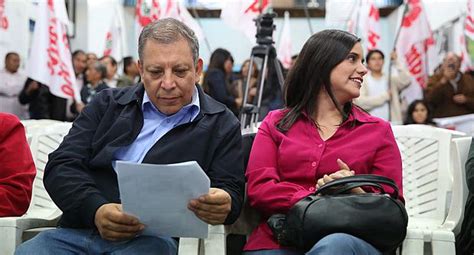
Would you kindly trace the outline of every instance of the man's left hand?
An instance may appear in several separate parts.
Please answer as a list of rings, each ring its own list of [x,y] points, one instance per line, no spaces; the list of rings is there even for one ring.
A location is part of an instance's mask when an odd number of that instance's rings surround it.
[[[191,200],[188,205],[188,209],[194,212],[197,217],[209,224],[215,225],[224,223],[227,216],[231,210],[231,196],[225,191],[221,189],[217,188],[210,188],[209,193],[200,197],[196,199]]]

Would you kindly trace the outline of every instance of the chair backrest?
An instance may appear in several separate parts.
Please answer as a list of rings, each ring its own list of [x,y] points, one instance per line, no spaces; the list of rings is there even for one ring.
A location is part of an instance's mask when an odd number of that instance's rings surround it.
[[[32,200],[26,214],[30,217],[46,218],[57,217],[61,212],[51,199],[43,184],[44,169],[48,160],[48,155],[55,150],[56,150],[71,127],[71,123],[49,123],[44,126],[37,126],[30,128],[27,134],[27,138],[30,139],[30,146],[37,171],[33,186]]]
[[[465,166],[467,159],[472,140],[472,137],[462,137],[460,138],[454,138],[452,141],[452,149],[451,158],[453,178],[453,183],[452,196],[451,203],[447,218],[443,225],[444,227],[452,230],[456,233],[459,233],[464,214],[464,208],[468,195],[468,189],[466,179],[466,170]]]
[[[254,228],[258,225],[260,218],[258,212],[254,209],[249,206],[247,199],[246,193],[245,191],[244,201],[241,213],[239,217],[235,223],[229,226],[226,226],[226,233],[230,234],[249,235]],[[248,163],[251,150],[254,139],[255,139],[256,133],[254,132],[247,133],[243,132],[242,140],[243,150],[243,155],[245,170]]]
[[[445,220],[447,209],[446,205],[452,182],[450,171],[450,152],[452,135],[449,131],[442,129],[424,125],[409,125],[405,126],[392,126],[393,131],[399,148],[401,153],[403,168],[403,188],[407,211],[410,218],[409,225],[424,226],[440,226]]]

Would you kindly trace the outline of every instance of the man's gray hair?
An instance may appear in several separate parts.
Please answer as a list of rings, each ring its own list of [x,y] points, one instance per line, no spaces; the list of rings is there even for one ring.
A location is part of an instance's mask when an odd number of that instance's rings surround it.
[[[138,49],[139,57],[142,62],[143,58],[143,53],[146,42],[150,39],[152,39],[159,43],[166,44],[170,44],[176,42],[182,38],[186,40],[190,47],[193,57],[194,62],[196,65],[199,57],[199,42],[193,30],[191,29],[183,23],[175,19],[171,18],[165,18],[153,22],[144,27],[139,37],[138,45]]]
[[[92,68],[93,68],[98,72],[101,74],[101,79],[105,79],[107,75],[107,69],[105,65],[98,61],[92,64]]]

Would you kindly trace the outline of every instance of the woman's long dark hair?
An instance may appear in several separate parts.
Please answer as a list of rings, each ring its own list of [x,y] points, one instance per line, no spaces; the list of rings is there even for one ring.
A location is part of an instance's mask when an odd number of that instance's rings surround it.
[[[220,70],[225,74],[226,78],[227,76],[224,65],[226,60],[230,59],[232,62],[233,60],[231,53],[227,50],[222,48],[217,48],[211,55],[209,64],[205,75],[204,76],[204,80],[203,85],[204,91],[209,92],[209,87],[207,83],[207,74],[209,70],[216,69]]]
[[[324,89],[328,92],[329,96],[343,116],[343,120],[346,120],[352,108],[352,102],[346,103],[342,109],[334,95],[330,81],[330,74],[333,69],[346,58],[355,44],[361,40],[349,32],[340,30],[330,29],[316,33],[310,37],[303,47],[293,67],[288,74],[284,87],[285,105],[288,110],[283,118],[278,122],[277,127],[280,131],[287,132],[304,111],[309,117],[313,116],[319,93]]]
[[[409,105],[407,111],[405,121],[404,120],[404,125],[413,124],[420,124],[435,125],[435,123],[432,118],[432,111],[430,106],[423,100],[415,100]],[[425,122],[426,123],[415,123],[414,119],[413,118],[413,111],[414,113],[416,107],[419,103],[420,104],[424,105],[427,110],[427,118]]]

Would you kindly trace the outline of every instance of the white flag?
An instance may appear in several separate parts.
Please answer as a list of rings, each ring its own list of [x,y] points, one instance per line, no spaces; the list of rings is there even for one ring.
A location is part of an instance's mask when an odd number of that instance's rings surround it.
[[[466,40],[465,38],[463,24],[462,19],[461,19],[455,23],[453,27],[453,35],[454,41],[453,46],[453,50],[457,55],[461,57],[461,66],[460,70],[463,72],[467,71],[472,69],[472,65],[469,53],[468,52],[466,46]]]
[[[285,11],[284,16],[284,20],[281,35],[277,52],[278,59],[280,60],[285,68],[290,68],[292,60],[292,48],[290,24],[290,16],[288,11]]]
[[[184,23],[185,24],[195,32],[196,36],[199,40],[203,40],[204,38],[204,33],[202,29],[196,20],[194,19],[185,6],[183,1],[175,0],[167,0],[166,3],[166,8],[164,12],[163,18],[169,17],[174,18]]]
[[[241,0],[239,1],[227,1],[222,9],[220,17],[223,21],[231,27],[245,34],[252,44],[255,44],[256,40],[255,36],[257,31],[256,26],[254,20],[270,6],[271,2],[270,0]]]
[[[428,21],[424,9],[420,0],[408,0],[408,8],[403,17],[399,37],[396,43],[396,48],[400,61],[406,65],[412,77],[411,85],[403,91],[402,96],[406,99],[408,104],[412,101],[423,97],[422,89],[426,87],[428,75],[428,62],[426,61],[430,48],[434,48],[434,41]]]
[[[474,40],[474,1],[472,0],[468,0],[467,5],[467,13],[465,23],[465,34],[472,40]]]
[[[115,6],[115,11],[112,18],[110,27],[106,34],[105,40],[106,40],[105,44],[105,48],[103,54],[105,56],[111,56],[119,62],[125,55],[125,50],[126,48],[123,28],[125,27],[120,10]]]
[[[151,22],[159,19],[161,15],[161,8],[158,0],[149,0],[151,1],[143,0],[137,0],[135,10],[135,30],[136,34],[135,34],[137,43],[140,34],[143,28]]]
[[[365,52],[372,49],[377,49],[380,47],[381,31],[380,24],[379,9],[375,5],[374,0],[359,0],[354,7],[352,13],[347,23],[347,30],[350,32],[355,34],[361,38],[363,46]]]
[[[26,63],[26,59],[28,51],[29,39],[29,30],[28,13],[24,10],[31,4],[26,0],[0,0],[0,69],[2,69],[4,65],[4,56],[9,52],[15,52],[19,54],[22,60],[22,63]]]
[[[80,102],[80,95],[75,83],[76,79],[72,63],[72,59],[66,32],[66,25],[69,21],[68,19],[64,1],[57,1],[49,0],[47,1],[40,1],[37,8],[38,14],[36,21],[31,52],[27,67],[27,73],[29,77],[48,86],[51,93],[59,97],[66,98],[74,98]]]

